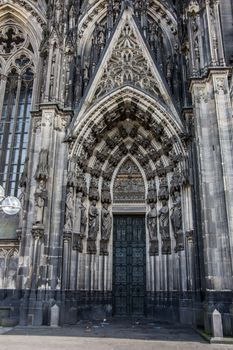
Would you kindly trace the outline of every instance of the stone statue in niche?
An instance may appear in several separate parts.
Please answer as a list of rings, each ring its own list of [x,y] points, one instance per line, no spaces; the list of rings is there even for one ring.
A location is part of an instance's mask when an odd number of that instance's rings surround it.
[[[172,227],[174,232],[174,236],[176,240],[176,244],[175,251],[180,251],[184,249],[184,243],[182,227],[182,218],[181,199],[180,192],[176,191],[174,194],[173,199],[173,205],[171,209],[171,219]]]
[[[7,280],[7,288],[10,289],[15,289],[16,287],[16,270],[10,269],[8,273]]]
[[[99,179],[95,177],[92,177],[90,185],[89,194],[89,198],[94,201],[98,201],[99,199],[99,192],[98,187],[99,183]]]
[[[93,201],[91,205],[90,206],[88,216],[89,221],[88,224],[88,236],[87,249],[87,253],[92,254],[96,254],[97,249],[96,248],[96,242],[97,236],[99,229],[99,212],[97,207],[96,206],[96,201]]]
[[[80,207],[81,212],[80,229],[80,233],[82,238],[84,238],[86,234],[87,221],[86,208],[83,203],[85,199],[85,197],[82,197],[81,202],[81,209]]]
[[[103,206],[101,213],[101,235],[100,254],[103,255],[107,255],[109,254],[108,249],[108,243],[110,238],[112,227],[112,217],[110,212],[108,208],[108,204],[106,202]]]
[[[22,187],[21,188],[21,192],[18,198],[21,204],[21,208],[22,208],[19,214],[19,227],[22,228],[23,224],[23,220],[24,220],[26,213],[26,187],[24,186]]]
[[[159,212],[159,228],[162,240],[162,253],[165,254],[170,254],[171,252],[171,243],[169,225],[169,210],[168,203],[167,201],[163,199],[162,202],[162,207]]]
[[[86,181],[85,176],[82,170],[80,169],[78,169],[76,179],[76,188],[78,192],[82,192],[84,196],[88,193],[87,192]]]
[[[181,188],[184,183],[184,178],[182,174],[180,173],[178,169],[175,169],[175,170],[172,177],[170,184],[170,192],[172,195],[177,191],[179,192]]]
[[[21,204],[21,207],[22,209],[19,214],[19,228],[22,228],[23,222],[24,218],[25,219],[27,211],[26,210],[26,201],[27,197],[26,193],[27,187],[28,177],[27,170],[28,162],[28,158],[25,159],[24,169],[21,175],[20,180],[20,189],[21,191],[19,197],[18,197]]]
[[[65,225],[64,230],[68,232],[71,232],[73,228],[73,224],[74,208],[74,191],[73,187],[70,186],[68,189],[66,200],[66,208],[65,221]]]
[[[40,152],[38,165],[37,166],[35,177],[37,180],[42,179],[48,179],[49,171],[48,161],[48,157],[49,153],[48,150],[44,149],[43,148]]]
[[[38,184],[34,195],[35,197],[35,223],[38,224],[43,224],[44,214],[44,210],[47,204],[48,196],[48,192],[46,188],[46,185],[44,180],[40,180]]]
[[[103,180],[102,188],[101,199],[102,203],[111,203],[111,199],[110,186],[110,180],[109,180],[105,178]]]
[[[147,202],[150,203],[156,203],[157,201],[157,195],[156,184],[154,178],[152,178],[148,180],[148,191]]]
[[[147,216],[147,225],[149,233],[150,243],[150,255],[153,256],[158,254],[159,253],[158,248],[158,240],[157,221],[157,216],[158,218],[157,210],[154,203],[153,204],[152,202],[150,211]]]
[[[75,215],[75,221],[73,231],[73,249],[75,249],[79,251],[79,252],[83,252],[83,238],[85,237],[86,231],[87,221],[86,208],[83,203],[85,199],[85,198],[81,192],[77,194],[76,204]]]
[[[69,168],[70,166],[70,168],[67,175],[67,183],[69,186],[73,186],[73,188],[76,184],[76,178],[75,167],[74,162],[71,161],[70,164]]]
[[[158,196],[160,200],[168,200],[169,196],[168,188],[167,179],[166,177],[163,177],[160,182],[159,191]]]

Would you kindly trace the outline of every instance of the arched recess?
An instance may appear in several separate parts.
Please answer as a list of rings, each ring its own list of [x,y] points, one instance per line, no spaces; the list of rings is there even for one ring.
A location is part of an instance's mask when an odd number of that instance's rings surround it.
[[[112,286],[112,211],[114,203],[113,196],[114,181],[121,165],[128,157],[138,164],[145,181],[145,192],[144,211],[146,215],[147,249],[147,291],[164,290],[179,290],[181,285],[186,290],[191,287],[187,284],[188,276],[187,256],[192,253],[185,251],[185,234],[192,229],[192,208],[191,193],[188,178],[188,161],[187,136],[180,120],[157,101],[129,86],[118,90],[98,101],[82,115],[78,117],[70,133],[69,145],[70,149],[69,164],[67,176],[67,189],[66,210],[64,231],[63,288],[95,290],[111,290]],[[78,265],[69,260],[75,250],[77,253]],[[69,276],[69,268],[79,278],[74,282]],[[132,206],[138,207],[143,203],[135,201]],[[171,275],[167,274],[166,269],[171,269]],[[89,270],[83,268],[90,265]]]

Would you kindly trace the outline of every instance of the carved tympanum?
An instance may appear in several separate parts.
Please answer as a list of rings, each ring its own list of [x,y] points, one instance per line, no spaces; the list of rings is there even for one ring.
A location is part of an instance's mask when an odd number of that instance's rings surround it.
[[[140,202],[145,200],[145,187],[143,179],[140,171],[136,164],[130,159],[127,159],[122,165],[119,170],[119,171],[115,180],[113,192],[114,202]]]

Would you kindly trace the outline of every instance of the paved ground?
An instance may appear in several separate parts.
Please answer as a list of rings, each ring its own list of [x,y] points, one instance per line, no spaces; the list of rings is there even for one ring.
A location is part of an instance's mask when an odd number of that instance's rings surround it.
[[[128,321],[123,322],[111,321],[109,322],[81,322],[76,326],[53,329],[45,327],[37,328],[16,328],[12,330],[7,329],[5,334],[1,335],[0,342],[0,350],[96,350],[175,350],[210,350],[233,350],[233,346],[227,345],[209,345],[197,334],[192,329],[183,327],[177,325],[171,326],[164,324],[163,325],[147,321],[136,322]],[[4,333],[3,328],[0,333]]]

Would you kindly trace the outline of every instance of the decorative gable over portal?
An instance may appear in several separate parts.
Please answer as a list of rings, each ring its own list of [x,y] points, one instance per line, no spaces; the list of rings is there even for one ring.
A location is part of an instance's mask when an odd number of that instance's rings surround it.
[[[80,114],[92,105],[98,100],[119,88],[126,86],[131,86],[149,95],[168,107],[172,113],[178,117],[175,105],[173,101],[166,81],[151,55],[150,51],[139,28],[133,15],[133,11],[131,7],[126,7],[121,16],[111,37],[109,38],[109,42],[102,54],[102,57],[93,78],[89,83],[89,87],[83,99],[83,103],[80,107]]]

